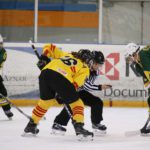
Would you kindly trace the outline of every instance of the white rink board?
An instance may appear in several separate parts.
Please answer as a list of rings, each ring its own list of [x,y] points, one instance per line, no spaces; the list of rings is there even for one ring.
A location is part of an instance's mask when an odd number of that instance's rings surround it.
[[[124,57],[124,51],[125,45],[103,45],[73,44],[55,44],[59,47],[68,52],[74,51],[78,51],[80,49],[101,50],[104,53],[106,60],[105,64],[101,70],[101,74],[99,78],[96,82],[96,84],[113,84],[113,90],[108,90],[104,92],[95,92],[96,96],[100,96],[104,99],[123,100],[138,100],[140,101],[146,99],[146,96],[142,90],[144,90],[142,78],[137,76],[130,70],[129,77],[126,76],[126,65]],[[3,79],[4,77],[6,88],[7,86],[9,96],[13,98],[38,98],[39,94],[38,87],[38,77],[40,72],[36,66],[38,60],[33,51],[29,43],[5,43],[5,47],[7,51],[8,55],[7,60],[4,65],[4,69],[2,71]],[[35,44],[40,54],[44,44],[42,43],[37,43]]]

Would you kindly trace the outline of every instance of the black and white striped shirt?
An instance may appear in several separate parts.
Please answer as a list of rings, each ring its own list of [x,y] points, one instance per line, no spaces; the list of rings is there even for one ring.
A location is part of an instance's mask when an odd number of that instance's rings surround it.
[[[90,91],[101,90],[101,85],[95,85],[94,83],[97,78],[99,75],[99,71],[90,71],[90,75],[89,78],[87,78],[83,86],[79,88],[79,91],[83,90]]]

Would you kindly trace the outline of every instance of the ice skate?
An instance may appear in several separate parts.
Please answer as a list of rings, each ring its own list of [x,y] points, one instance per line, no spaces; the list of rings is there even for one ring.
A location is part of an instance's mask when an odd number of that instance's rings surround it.
[[[91,132],[90,132],[82,127],[85,125],[82,123],[75,123],[74,125],[75,131],[79,141],[88,140],[93,140],[93,138],[94,134]]]
[[[139,131],[141,131],[141,136],[150,136],[150,124],[148,127],[144,128],[143,128]]]
[[[102,136],[106,134],[107,127],[106,126],[99,123],[100,124],[94,124],[93,122],[92,126],[94,135],[97,136]]]
[[[61,125],[57,123],[54,123],[52,127],[52,131],[51,134],[58,135],[64,135],[66,131],[66,129]]]
[[[31,136],[29,135],[33,136],[37,135],[39,133],[39,129],[37,129],[37,124],[35,124],[31,119],[25,128],[24,131],[25,132],[21,135],[24,136]]]

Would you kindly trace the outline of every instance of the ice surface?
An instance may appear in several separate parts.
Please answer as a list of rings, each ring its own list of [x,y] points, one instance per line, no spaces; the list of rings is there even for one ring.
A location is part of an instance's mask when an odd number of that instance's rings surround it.
[[[47,119],[41,121],[38,127],[40,131],[37,137],[22,137],[21,135],[28,121],[23,115],[19,113],[16,109],[12,108],[12,110],[14,113],[14,117],[12,121],[8,121],[7,117],[3,113],[2,109],[0,109],[0,150],[12,150],[10,149],[19,150],[150,150],[150,136],[144,137],[141,136],[127,137],[124,136],[124,132],[127,131],[140,129],[144,124],[147,118],[147,108],[104,108],[104,119],[103,124],[107,125],[108,128],[106,136],[96,137],[95,136],[94,141],[88,141],[82,142],[78,141],[75,135],[71,122],[68,123],[66,136],[56,136],[50,134],[53,121],[55,116],[60,112],[61,108],[52,108],[47,112],[46,117]],[[90,117],[90,109],[86,107],[85,112],[85,128],[92,130],[91,126]],[[32,111],[33,107],[20,107],[24,112],[30,115]]]

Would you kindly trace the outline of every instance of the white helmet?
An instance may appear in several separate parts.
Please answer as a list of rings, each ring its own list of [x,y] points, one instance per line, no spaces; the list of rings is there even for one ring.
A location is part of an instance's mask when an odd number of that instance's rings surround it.
[[[125,56],[126,58],[133,55],[133,53],[135,53],[140,47],[140,46],[134,43],[131,43],[127,44],[127,45],[125,49]]]
[[[3,43],[3,38],[0,33],[0,43]]]

